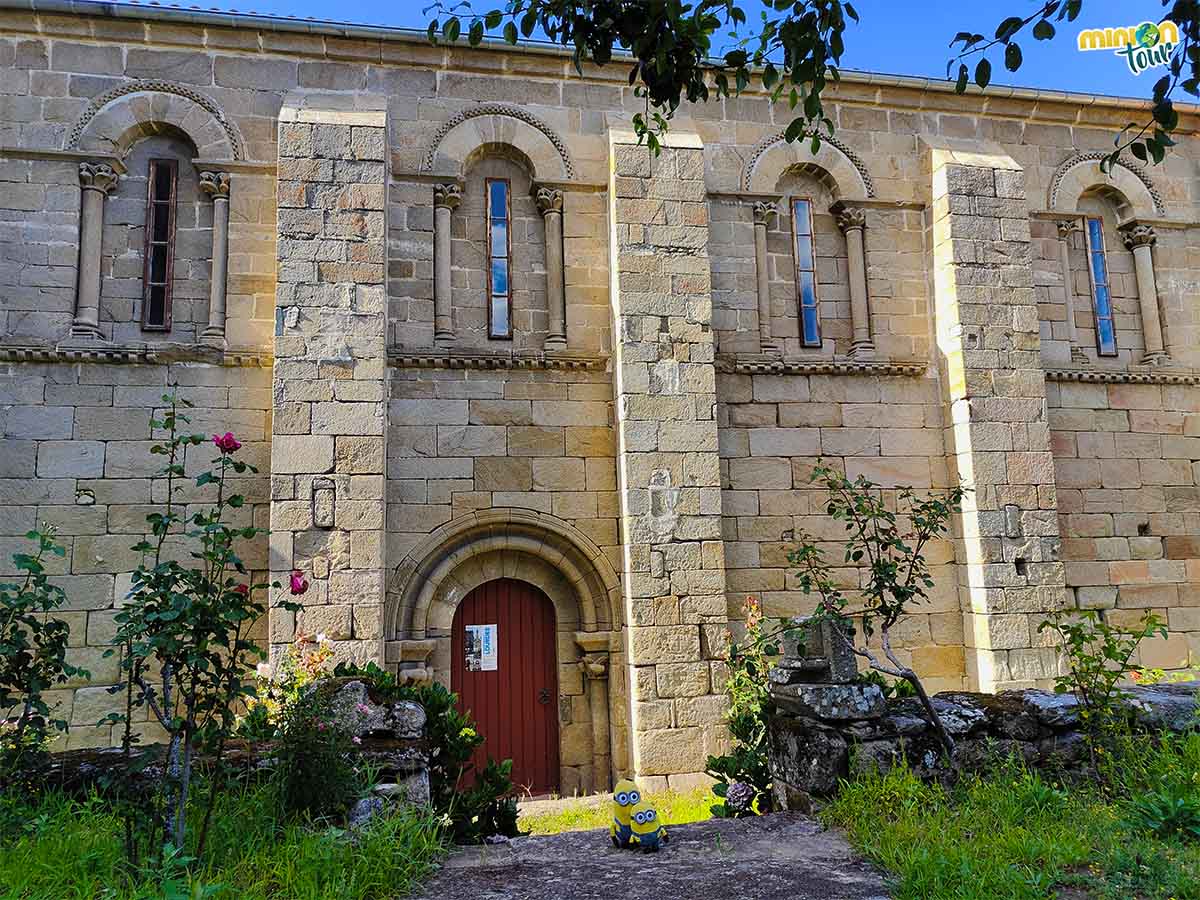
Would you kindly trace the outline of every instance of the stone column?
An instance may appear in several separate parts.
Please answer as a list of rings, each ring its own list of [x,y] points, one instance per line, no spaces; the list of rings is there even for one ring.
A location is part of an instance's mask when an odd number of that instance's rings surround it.
[[[1126,247],[1133,252],[1145,350],[1141,361],[1142,365],[1157,366],[1169,363],[1170,359],[1165,349],[1154,270],[1152,248],[1156,240],[1156,233],[1151,225],[1134,222],[1122,228],[1122,237]]]
[[[865,209],[843,206],[837,213],[837,224],[845,235],[847,246],[852,327],[852,338],[850,355],[856,358],[872,358],[876,350],[871,337],[871,327],[866,268],[864,235],[866,220]]]
[[[278,180],[278,266],[271,458],[270,566],[272,577],[287,585],[289,570],[299,569],[311,583],[297,615],[272,608],[270,626],[273,647],[292,641],[297,631],[328,636],[339,659],[383,664],[383,614],[385,575],[386,354],[387,186],[387,123],[382,98],[378,109],[324,109],[307,97],[303,108],[285,104],[279,119],[279,173],[292,173]],[[319,148],[319,166],[313,164],[313,148]]]
[[[593,751],[593,782],[590,789],[595,793],[609,790],[611,765],[609,751],[608,677],[609,654],[597,652],[586,654],[580,661],[580,668],[584,676],[587,687],[589,708],[591,716]]]
[[[956,530],[960,606],[963,611],[967,669],[971,688],[989,692],[1011,687],[1048,686],[1057,672],[1057,655],[1036,629],[1048,613],[1066,605],[1045,385],[1045,376],[1040,357],[1039,321],[1030,262],[1032,255],[1023,170],[997,146],[972,144],[968,153],[959,153],[957,144],[927,137],[933,201],[929,215],[934,271],[935,322],[946,408],[945,442],[951,479],[968,489]]]
[[[534,195],[537,207],[543,216],[544,224],[546,260],[547,297],[549,319],[548,332],[543,346],[548,350],[561,350],[566,348],[566,321],[563,243],[563,191],[540,186]]]
[[[772,336],[770,284],[770,276],[767,252],[767,232],[772,222],[778,216],[778,207],[776,203],[768,201],[758,201],[753,206],[759,331],[760,339],[760,353],[778,353],[781,349]]]
[[[1079,344],[1077,332],[1074,283],[1069,256],[1071,236],[1081,228],[1077,219],[1058,220],[1056,224],[1059,236],[1060,262],[1064,286],[1064,298],[1070,356],[1073,362],[1083,365],[1090,365],[1090,359]]]
[[[453,323],[452,294],[451,215],[461,202],[462,196],[460,187],[452,182],[434,186],[435,278],[435,341],[453,341],[455,336]]]
[[[209,313],[209,322],[199,338],[202,343],[219,348],[225,348],[228,253],[230,174],[222,172],[201,172],[199,180],[199,189],[213,200],[212,244]]]
[[[694,785],[709,753],[722,753],[728,745],[723,689],[723,630],[727,622],[715,392],[715,359],[703,146],[697,135],[672,129],[660,156],[653,159],[632,133],[610,131],[611,294],[615,329],[613,367],[616,398],[618,495],[620,500],[625,643],[631,711],[632,768],[645,788]]]
[[[113,168],[105,164],[84,162],[79,164],[79,175],[81,186],[81,202],[79,242],[77,294],[74,320],[69,334],[76,338],[102,339],[103,335],[98,325],[101,288],[101,272],[104,207],[106,196],[117,184],[118,176]]]

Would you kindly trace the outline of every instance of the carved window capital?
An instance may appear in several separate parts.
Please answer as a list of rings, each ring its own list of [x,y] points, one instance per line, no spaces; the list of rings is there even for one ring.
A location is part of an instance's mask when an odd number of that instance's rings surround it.
[[[454,183],[443,183],[434,186],[434,208],[446,208],[453,210],[459,206],[462,200],[462,191],[459,185]]]
[[[774,219],[778,216],[778,207],[777,203],[770,201],[756,201],[753,207],[754,224],[759,225],[763,225],[769,227]]]
[[[1126,247],[1131,250],[1141,246],[1152,246],[1156,243],[1157,237],[1155,230],[1151,225],[1134,222],[1122,228],[1121,233],[1122,239]]]
[[[866,213],[865,209],[856,207],[844,207],[838,211],[836,220],[839,228],[844,232],[856,229],[860,230],[865,229],[866,223]]]
[[[107,195],[117,184],[119,176],[115,170],[107,164],[82,162],[79,166],[79,175],[81,187],[86,190],[95,190]]]
[[[1059,238],[1062,240],[1069,240],[1072,234],[1080,230],[1080,224],[1078,220],[1073,219],[1056,220],[1056,226]]]
[[[534,195],[535,203],[540,213],[544,216],[554,213],[563,213],[564,195],[562,190],[545,187],[538,187]]]
[[[204,171],[199,174],[199,190],[214,200],[229,199],[231,178],[228,172]]]

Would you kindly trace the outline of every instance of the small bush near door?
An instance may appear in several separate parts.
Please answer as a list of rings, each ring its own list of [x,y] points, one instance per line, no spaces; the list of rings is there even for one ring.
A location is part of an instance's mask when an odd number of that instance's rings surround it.
[[[439,684],[401,684],[395,676],[370,662],[365,668],[342,663],[334,671],[335,675],[361,678],[383,702],[409,700],[423,705],[427,715],[426,736],[430,751],[431,803],[447,828],[449,838],[458,844],[479,843],[491,835],[518,836],[517,804],[511,779],[511,761],[490,761],[482,771],[474,772],[474,783],[465,789],[463,778],[473,773],[472,754],[485,739],[476,731],[471,716],[458,712],[456,695]]]

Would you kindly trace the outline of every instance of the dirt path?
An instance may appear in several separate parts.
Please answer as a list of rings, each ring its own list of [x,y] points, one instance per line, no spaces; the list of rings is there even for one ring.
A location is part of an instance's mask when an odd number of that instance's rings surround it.
[[[780,813],[769,817],[736,820],[715,820],[670,828],[671,844],[655,855],[613,849],[604,830],[517,839],[510,844],[462,850],[452,855],[418,900],[719,900],[888,900],[881,873],[855,855],[843,837],[798,814]]]

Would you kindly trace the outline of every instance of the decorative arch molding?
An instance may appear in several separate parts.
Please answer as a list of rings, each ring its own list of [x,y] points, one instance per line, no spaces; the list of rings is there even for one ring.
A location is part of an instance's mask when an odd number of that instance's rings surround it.
[[[394,571],[388,595],[386,639],[420,640],[448,634],[455,608],[472,588],[495,578],[511,577],[527,581],[543,590],[555,603],[560,629],[568,627],[587,632],[609,632],[620,620],[620,585],[615,571],[599,547],[565,521],[551,515],[518,508],[499,508],[468,514],[443,525],[414,547]]]
[[[245,159],[244,141],[237,127],[213,100],[192,89],[166,81],[134,81],[111,89],[93,100],[75,124],[68,138],[66,150],[93,150],[123,158],[136,141],[143,137],[175,131],[187,136],[200,158],[239,160]]]
[[[1135,163],[1121,159],[1106,173],[1101,171],[1100,163],[1108,154],[1101,151],[1089,151],[1072,156],[1059,166],[1051,181],[1048,197],[1050,210],[1075,213],[1080,198],[1089,191],[1097,191],[1112,197],[1123,220],[1161,216],[1165,214],[1165,204],[1147,172]]]
[[[778,179],[783,172],[797,169],[814,172],[830,189],[836,199],[859,199],[875,197],[875,187],[865,164],[846,144],[836,138],[822,135],[819,151],[813,154],[808,140],[802,138],[790,143],[785,140],[785,131],[758,142],[743,169],[742,189],[747,192],[774,193]]]
[[[548,124],[526,110],[505,104],[483,104],[462,111],[444,123],[435,134],[422,165],[422,171],[454,174],[460,178],[481,147],[506,146],[513,148],[529,163],[533,178],[543,181],[573,180],[576,176],[573,160],[562,139]]]

